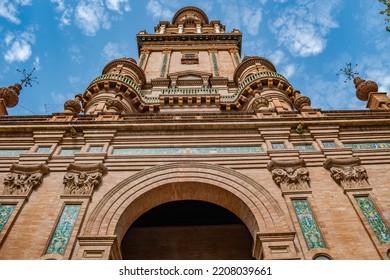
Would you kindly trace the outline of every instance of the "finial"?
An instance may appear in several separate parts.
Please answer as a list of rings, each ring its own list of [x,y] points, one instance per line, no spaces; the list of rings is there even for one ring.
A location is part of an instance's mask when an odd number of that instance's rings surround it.
[[[36,81],[37,77],[32,77],[33,71],[34,73],[35,69],[34,67],[33,70],[29,73],[28,74],[24,68],[21,72],[21,70],[17,69],[18,72],[22,73],[23,77],[23,79],[21,79],[21,86],[23,86],[23,85],[32,87],[31,81],[32,82],[34,82],[38,84],[40,83],[37,80]]]
[[[346,76],[346,79],[344,81],[345,83],[350,80],[353,80],[359,73],[354,70],[358,65],[359,64],[354,64],[356,65],[352,66],[352,63],[346,63],[346,67],[340,69],[339,71],[340,72],[335,75],[339,76],[342,75]]]

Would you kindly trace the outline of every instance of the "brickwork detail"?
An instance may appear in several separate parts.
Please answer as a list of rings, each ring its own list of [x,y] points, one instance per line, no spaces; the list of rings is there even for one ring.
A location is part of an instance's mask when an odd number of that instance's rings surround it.
[[[10,173],[6,174],[4,180],[4,184],[3,195],[27,195],[34,188],[40,185],[43,180],[43,176],[49,172],[49,168],[45,165],[30,165],[26,166],[15,164],[14,163],[11,167]]]
[[[8,220],[16,206],[14,205],[0,205],[0,232],[2,231],[6,224]]]
[[[271,160],[267,167],[271,171],[273,180],[281,189],[283,193],[295,192],[306,191],[310,190],[309,182],[310,183],[309,173],[303,160],[283,161],[275,160]]]
[[[68,168],[68,172],[64,175],[64,194],[71,195],[91,195],[94,189],[101,184],[102,179],[102,175],[106,173],[107,171],[103,164],[81,165],[70,164]]]
[[[58,253],[56,254],[64,255],[68,242],[75,224],[76,220],[81,208],[81,205],[65,205],[60,218],[57,225],[46,252],[46,254],[53,254]]]
[[[362,211],[364,215],[381,244],[388,243],[390,243],[390,231],[389,229],[378,212],[374,204],[369,196],[364,196],[366,197],[355,197],[357,203]]]
[[[303,234],[308,248],[310,250],[314,248],[326,248],[325,243],[312,212],[309,204],[307,200],[292,200],[293,207],[296,214]]]

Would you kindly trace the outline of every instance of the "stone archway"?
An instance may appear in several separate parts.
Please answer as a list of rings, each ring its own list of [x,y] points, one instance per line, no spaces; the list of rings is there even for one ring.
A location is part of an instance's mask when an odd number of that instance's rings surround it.
[[[114,187],[105,195],[92,212],[88,219],[83,233],[78,239],[80,248],[75,257],[81,259],[88,257],[88,252],[95,252],[98,246],[102,251],[99,258],[104,259],[112,258],[121,259],[119,247],[125,234],[131,225],[137,218],[150,209],[163,203],[181,200],[198,200],[213,203],[229,210],[242,220],[250,232],[254,241],[253,254],[254,258],[282,258],[286,259],[298,258],[293,243],[295,234],[292,229],[278,203],[264,187],[246,176],[234,170],[216,165],[200,163],[175,163],[154,167],[140,172],[126,179]],[[280,251],[272,253],[273,248]]]
[[[207,202],[196,200],[182,200],[164,203],[153,208],[140,216],[130,227],[126,233],[120,245],[122,259],[127,260],[248,260],[253,259],[252,254],[253,239],[248,229],[238,217],[228,210],[218,205]]]

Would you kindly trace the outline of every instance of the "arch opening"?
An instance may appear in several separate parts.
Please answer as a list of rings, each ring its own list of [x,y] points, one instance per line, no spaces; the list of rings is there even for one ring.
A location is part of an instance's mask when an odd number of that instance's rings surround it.
[[[252,246],[253,240],[251,234],[246,226],[236,215],[225,208],[213,203],[197,200],[182,200],[178,201],[173,201],[161,204],[149,210],[139,217],[130,227],[126,233],[121,243],[121,253],[123,259],[158,259],[162,260],[177,259],[236,259],[253,259],[252,254]]]

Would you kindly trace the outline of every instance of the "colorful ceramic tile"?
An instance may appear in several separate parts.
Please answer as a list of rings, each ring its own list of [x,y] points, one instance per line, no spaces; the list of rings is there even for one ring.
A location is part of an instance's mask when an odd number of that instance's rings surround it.
[[[71,156],[75,154],[76,153],[78,153],[82,150],[79,148],[65,148],[61,149],[61,150],[59,155],[64,156]]]
[[[81,205],[65,205],[59,221],[57,225],[46,252],[46,254],[52,254],[56,253],[62,255],[64,255],[67,245],[75,224],[76,220],[81,208]]]
[[[336,148],[336,144],[332,141],[323,141],[322,143],[325,149],[326,148],[330,148],[328,149]]]
[[[344,147],[355,149],[381,149],[390,148],[390,142],[374,142],[370,143],[348,143],[344,144]]]
[[[115,148],[112,153],[114,155],[190,155],[213,154],[228,154],[233,153],[231,154],[244,153],[257,153],[262,152],[261,147],[190,147],[188,148]]]
[[[375,234],[380,242],[380,243],[384,244],[385,243],[390,243],[390,231],[386,224],[384,222],[382,218],[379,214],[377,210],[370,197],[366,196],[367,197],[356,197],[356,200],[359,206],[370,225]]]
[[[311,144],[295,144],[293,145],[295,149],[302,151],[313,151],[314,149],[313,145]]]
[[[307,200],[292,200],[292,203],[300,225],[303,234],[308,248],[310,250],[314,248],[326,248],[325,243],[321,233],[317,225],[317,223],[314,217],[309,204]]]
[[[0,150],[0,156],[18,156],[23,153],[27,153],[30,151],[27,149],[4,149]]]
[[[17,205],[0,205],[0,232],[2,231],[6,224],[8,220],[16,206]]]

